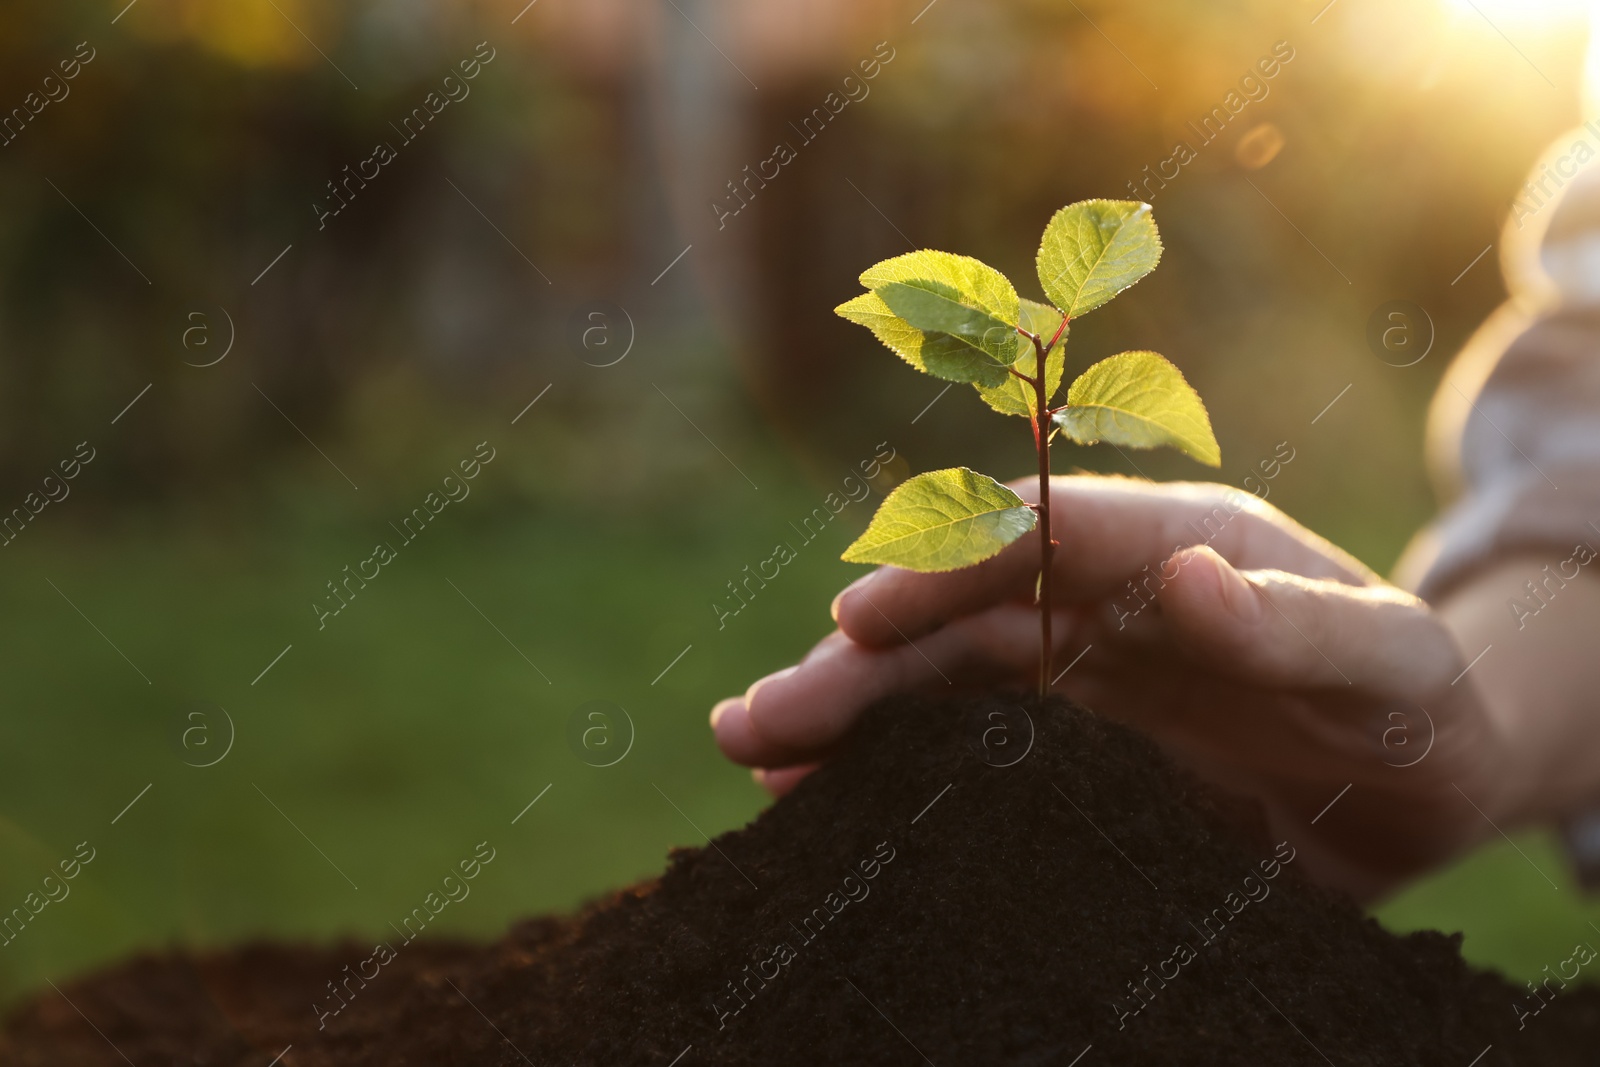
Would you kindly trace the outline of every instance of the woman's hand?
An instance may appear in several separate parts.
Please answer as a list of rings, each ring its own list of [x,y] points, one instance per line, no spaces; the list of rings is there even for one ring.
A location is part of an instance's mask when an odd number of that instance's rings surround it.
[[[1481,700],[1454,639],[1435,611],[1253,496],[1213,484],[1155,484],[1100,477],[1062,477],[1053,480],[1052,510],[1061,548],[1055,553],[1055,689],[1097,711],[1141,728],[1206,780],[1261,801],[1274,834],[1292,840],[1317,878],[1368,897],[1476,842],[1511,803],[1504,776],[1495,766],[1500,731]],[[1037,671],[1037,613],[1032,603],[1039,552],[1034,533],[979,566],[941,575],[881,568],[848,587],[832,604],[837,628],[798,665],[763,679],[711,713],[717,741],[727,757],[752,767],[769,789],[782,794],[839,744],[863,710],[889,693],[1028,680]],[[1030,500],[1029,482],[1012,486]]]

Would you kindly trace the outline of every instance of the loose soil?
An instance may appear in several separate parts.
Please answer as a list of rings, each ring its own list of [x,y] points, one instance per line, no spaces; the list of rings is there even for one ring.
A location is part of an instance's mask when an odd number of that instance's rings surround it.
[[[349,1005],[319,1028],[316,1004],[333,1005],[325,983],[374,953],[368,943],[323,948],[259,945],[217,955],[152,955],[43,993],[13,1015],[0,1042],[0,1063],[11,1065],[247,1065],[299,1067],[328,1065],[787,1064],[1334,1065],[1593,1064],[1600,1031],[1600,994],[1582,988],[1563,992],[1519,1030],[1516,1006],[1533,1004],[1525,991],[1462,963],[1458,938],[1428,932],[1398,938],[1301,878],[1293,843],[1254,845],[1237,836],[1204,793],[1139,735],[1064,703],[1032,712],[1033,742],[1018,703],[990,697],[959,702],[895,701],[869,714],[851,748],[746,827],[671,856],[664,875],[593,903],[574,917],[524,921],[492,946],[393,940],[394,959],[366,984],[346,978]]]

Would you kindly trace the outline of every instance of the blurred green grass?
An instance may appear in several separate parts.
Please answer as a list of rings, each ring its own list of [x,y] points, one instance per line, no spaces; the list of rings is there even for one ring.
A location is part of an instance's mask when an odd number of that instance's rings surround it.
[[[718,757],[705,724],[711,702],[793,659],[828,628],[827,598],[855,572],[836,557],[873,504],[855,504],[720,632],[710,602],[824,495],[791,474],[704,492],[689,506],[618,515],[592,503],[477,512],[452,507],[320,633],[308,605],[324,580],[368,553],[383,524],[360,516],[268,526],[160,521],[109,531],[35,529],[8,547],[0,575],[0,672],[8,705],[0,764],[8,815],[0,824],[0,907],[13,908],[81,840],[98,851],[66,900],[50,905],[0,953],[0,995],[6,998],[136,950],[166,945],[219,946],[252,937],[383,937],[483,840],[497,851],[464,902],[448,906],[429,930],[489,938],[515,918],[561,909],[659,870],[667,851],[745,822],[764,802],[746,774]],[[1467,958],[1525,978],[1567,955],[1600,911],[1578,899],[1547,839],[1536,835],[1520,842],[1532,862],[1565,887],[1559,892],[1503,841],[1407,891],[1377,912],[1390,927],[1465,930]],[[566,740],[572,710],[594,698],[626,707],[638,731],[628,758],[603,770],[580,762]],[[219,750],[182,748],[187,711],[207,708],[216,745],[226,739],[218,704],[237,726],[233,750],[212,768],[189,767]],[[293,646],[256,684],[251,681],[289,644]]]
[[[1600,906],[1577,889],[1553,832],[1526,832],[1488,844],[1447,869],[1405,889],[1376,909],[1375,915],[1386,928],[1399,932],[1426,929],[1464,932],[1463,955],[1471,963],[1501,971],[1521,982],[1537,978],[1546,965],[1554,972],[1573,952],[1575,944],[1600,945]],[[1593,983],[1596,979],[1585,972],[1579,980]]]
[[[308,604],[326,577],[369,553],[382,522],[264,531],[154,527],[108,537],[18,538],[0,571],[0,667],[9,706],[0,766],[8,800],[0,832],[0,897],[10,909],[83,839],[98,851],[66,900],[49,906],[0,955],[6,995],[141,947],[171,942],[214,946],[253,936],[380,935],[410,911],[481,840],[498,850],[464,902],[449,906],[431,929],[490,936],[515,917],[565,907],[658,870],[669,847],[703,842],[690,821],[712,834],[749,819],[763,800],[746,773],[717,756],[705,720],[711,703],[806,647],[829,627],[823,593],[845,579],[843,520],[807,548],[720,633],[710,603],[738,571],[816,501],[757,493],[740,483],[740,496],[631,520],[560,509],[474,522],[471,500],[447,511],[320,632]],[[569,714],[588,699],[615,700],[632,716],[637,738],[626,759],[604,770],[583,764],[566,742]],[[186,752],[180,742],[190,708],[209,708],[212,749]],[[226,708],[238,731],[232,752],[210,769],[184,765],[215,758],[227,731],[213,704]],[[112,826],[112,819],[150,782],[152,789]],[[251,681],[290,643],[294,647],[254,685]],[[512,819],[549,784],[549,792],[513,826]]]

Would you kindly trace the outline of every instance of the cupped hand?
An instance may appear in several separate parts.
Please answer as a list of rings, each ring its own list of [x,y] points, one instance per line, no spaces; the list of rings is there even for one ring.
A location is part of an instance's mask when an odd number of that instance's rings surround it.
[[[1463,670],[1468,664],[1434,611],[1256,497],[1216,484],[1155,484],[1115,478],[1075,476],[1052,481],[1052,515],[1059,547],[1054,556],[1054,689],[1105,715],[1135,725],[1206,780],[1259,801],[1273,833],[1296,844],[1315,878],[1369,898],[1476,841],[1502,803],[1495,723]],[[741,697],[723,701],[711,713],[717,742],[729,759],[748,765],[772,792],[784,793],[840,744],[864,709],[890,693],[980,684],[1026,684],[1038,671],[1037,534],[1030,534],[982,565],[941,575],[882,568],[853,583],[833,601],[837,627],[797,665],[758,681]],[[1012,487],[1036,502],[1035,482]]]

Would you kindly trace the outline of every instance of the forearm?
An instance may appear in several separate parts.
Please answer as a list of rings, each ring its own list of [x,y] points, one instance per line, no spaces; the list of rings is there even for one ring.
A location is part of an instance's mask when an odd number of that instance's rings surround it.
[[[1481,655],[1457,684],[1474,684],[1481,693],[1505,748],[1489,757],[1505,790],[1492,800],[1495,820],[1501,827],[1549,820],[1600,800],[1600,559],[1580,566],[1569,553],[1551,552],[1548,556],[1518,555],[1483,569],[1446,596],[1437,607],[1467,662]]]

